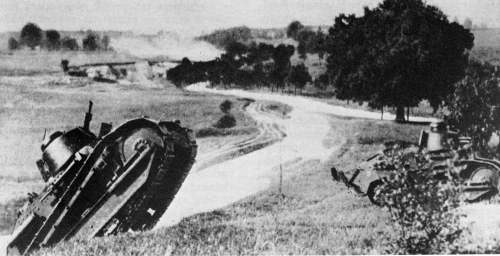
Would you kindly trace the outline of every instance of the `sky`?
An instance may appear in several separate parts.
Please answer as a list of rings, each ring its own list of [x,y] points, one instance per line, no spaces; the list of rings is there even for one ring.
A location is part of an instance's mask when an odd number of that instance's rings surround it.
[[[306,25],[332,25],[335,17],[342,13],[359,15],[363,13],[363,6],[376,7],[381,0],[195,0],[49,0],[0,0],[0,32],[9,31],[20,31],[26,23],[31,22],[38,24],[42,29],[71,30],[129,30],[147,33],[155,33],[161,30],[179,32],[186,34],[197,35],[219,29],[243,25],[254,28],[271,28],[286,27],[292,20],[297,20]],[[438,6],[452,20],[456,18],[461,22],[468,17],[476,24],[484,23],[490,27],[500,28],[500,0],[427,0],[428,4]]]

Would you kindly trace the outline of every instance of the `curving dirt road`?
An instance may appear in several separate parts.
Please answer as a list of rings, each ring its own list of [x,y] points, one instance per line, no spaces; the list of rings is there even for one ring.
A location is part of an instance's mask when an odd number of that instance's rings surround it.
[[[274,113],[265,110],[263,102],[253,102],[245,108],[247,113],[257,120],[257,126],[259,133],[255,137],[243,139],[223,146],[214,151],[198,156],[196,164],[191,172],[199,171],[218,163],[249,153],[267,146],[281,140],[282,138],[286,136],[282,129],[282,127],[274,121],[282,117]]]
[[[277,94],[257,93],[239,90],[215,90],[206,88],[206,82],[189,86],[187,90],[205,93],[216,93],[258,100],[265,100],[281,102],[293,108],[287,119],[267,113],[263,113],[258,103],[249,106],[248,113],[257,121],[261,131],[260,135],[252,140],[235,143],[209,155],[199,156],[193,170],[184,183],[170,207],[155,228],[159,228],[176,224],[183,218],[194,214],[213,210],[228,205],[248,196],[252,195],[270,186],[270,171],[281,164],[312,159],[326,160],[340,145],[327,149],[322,143],[331,130],[328,115],[348,116],[380,120],[380,113],[351,109],[330,105],[302,97]],[[280,140],[280,142],[267,147],[218,164],[206,165],[213,157],[219,154],[231,154],[238,151],[240,146],[244,147],[258,142],[266,144],[267,141]],[[412,117],[416,121],[432,121],[436,119]],[[383,119],[394,120],[395,116],[390,114],[385,114]]]

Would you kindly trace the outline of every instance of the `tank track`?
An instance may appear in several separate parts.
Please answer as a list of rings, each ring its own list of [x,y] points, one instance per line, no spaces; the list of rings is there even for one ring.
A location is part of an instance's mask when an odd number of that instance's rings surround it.
[[[155,176],[147,190],[145,189],[134,196],[135,198],[123,207],[123,211],[122,218],[114,219],[114,223],[119,223],[115,228],[101,232],[100,235],[115,234],[119,232],[125,232],[131,229],[135,231],[144,231],[152,229],[156,224],[172,202],[194,163],[197,152],[197,145],[192,133],[189,129],[179,127],[179,129],[173,132],[177,133],[180,138],[187,140],[187,144],[183,146],[174,145],[171,137],[167,136],[164,139],[165,149],[162,153],[161,163]],[[111,226],[111,223],[105,226]]]

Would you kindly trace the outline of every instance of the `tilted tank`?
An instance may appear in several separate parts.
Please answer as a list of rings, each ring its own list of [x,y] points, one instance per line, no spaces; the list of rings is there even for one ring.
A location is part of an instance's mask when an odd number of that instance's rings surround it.
[[[383,150],[368,159],[359,165],[355,170],[348,172],[339,171],[335,168],[331,168],[331,173],[334,180],[341,182],[354,191],[360,196],[367,196],[373,204],[380,205],[376,192],[380,185],[384,184],[385,177],[398,170],[391,163],[392,158],[396,153],[403,157],[411,158],[415,153],[419,152],[425,154],[430,161],[431,165],[431,170],[435,172],[438,177],[446,170],[445,166],[450,162],[456,166],[459,172],[457,174],[463,184],[464,200],[470,202],[474,202],[494,197],[499,193],[500,185],[500,162],[497,160],[478,157],[471,149],[471,138],[467,137],[458,137],[458,134],[449,130],[444,122],[431,123],[431,130],[421,132],[419,145],[399,141],[385,143]]]
[[[151,229],[167,209],[194,163],[197,152],[197,146],[191,130],[180,126],[180,122],[157,121],[146,118],[132,119],[113,129],[111,124],[102,123],[99,136],[94,135],[89,129],[91,118],[92,101],[90,102],[83,126],[64,132],[55,132],[45,138],[41,146],[42,156],[36,163],[47,185],[40,194],[31,194],[27,203],[20,209],[7,250],[7,255],[23,255],[42,246],[49,246],[77,235],[89,238],[133,230],[137,231]]]

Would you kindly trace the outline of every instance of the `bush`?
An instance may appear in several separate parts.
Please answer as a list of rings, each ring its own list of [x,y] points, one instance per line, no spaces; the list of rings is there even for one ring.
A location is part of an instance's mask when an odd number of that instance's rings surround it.
[[[83,49],[87,51],[96,51],[100,49],[100,39],[99,35],[98,35],[93,32],[89,32],[86,37],[82,40]]]
[[[421,152],[404,154],[402,150],[394,150],[389,167],[396,169],[384,181],[380,188],[376,193],[384,206],[388,209],[392,221],[393,229],[397,234],[398,240],[391,244],[391,254],[433,254],[452,253],[458,251],[458,240],[462,231],[459,221],[461,215],[454,210],[459,206],[460,185],[457,177],[453,177],[454,168],[450,163],[444,171],[438,173],[431,168],[429,161]]]
[[[220,104],[220,108],[223,113],[227,115],[229,114],[231,109],[233,105],[233,103],[229,100],[225,100]]]
[[[8,49],[11,50],[17,50],[19,47],[19,42],[15,39],[12,37],[10,37],[8,41]]]
[[[231,128],[235,126],[236,126],[236,119],[231,115],[225,115],[219,119],[215,125],[214,123],[214,127],[219,128]]]
[[[74,51],[78,50],[79,48],[79,46],[76,40],[76,39],[68,37],[63,37],[65,38],[61,39],[61,49],[65,50]]]
[[[445,118],[448,124],[459,130],[462,135],[471,137],[473,140],[473,149],[485,157],[495,157],[500,158],[500,146],[495,149],[490,149],[488,143],[493,133],[500,134],[500,66],[493,66],[486,62],[484,64],[477,61],[471,60],[466,71],[466,77],[456,84],[453,94],[448,97],[447,106],[450,113]]]

